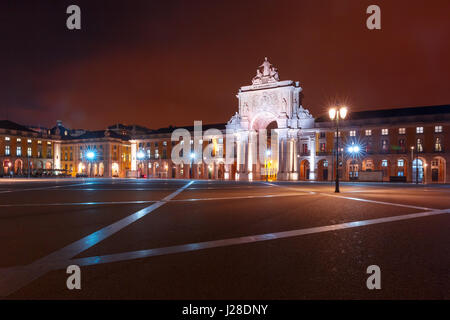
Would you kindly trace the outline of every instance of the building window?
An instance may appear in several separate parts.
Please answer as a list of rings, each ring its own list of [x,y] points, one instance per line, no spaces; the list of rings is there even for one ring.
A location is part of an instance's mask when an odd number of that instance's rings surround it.
[[[30,157],[32,156],[32,149],[33,148],[29,147],[27,149],[27,156]]]
[[[365,135],[367,136],[371,136],[372,134],[372,130],[365,130]]]
[[[382,140],[382,151],[387,152],[388,150],[388,140],[384,140],[386,139]]]
[[[401,152],[405,152],[406,150],[406,144],[405,139],[399,139],[399,148]]]
[[[416,127],[416,133],[418,134],[422,134],[423,132],[423,127]]]
[[[5,141],[10,141],[10,137],[5,137]]]
[[[351,130],[349,133],[350,137],[355,137],[356,135],[356,131],[355,130]]]
[[[22,150],[21,146],[18,146],[16,151],[16,155],[19,157],[22,156]]]
[[[306,143],[302,144],[302,153],[304,154],[308,154],[308,144],[304,144]]]
[[[17,138],[17,142],[21,142],[21,138]]]
[[[341,136],[341,132],[339,130],[338,134],[340,138]],[[334,132],[334,136],[336,137],[336,132]]]
[[[402,134],[406,134],[406,129],[404,128],[399,128],[399,134],[404,135]]]
[[[385,135],[383,136],[388,135],[389,130],[385,128],[386,129],[382,129],[382,135]]]
[[[319,137],[320,138],[325,138],[326,137],[326,133],[324,132],[320,132]]]
[[[31,144],[32,142],[31,138],[30,140],[29,138],[27,141],[28,144]]]
[[[38,144],[42,144],[42,140],[41,142],[39,139]]]
[[[404,175],[404,171],[398,171],[398,175],[399,177],[403,177]]]
[[[435,152],[442,152],[442,149],[441,138],[436,138],[435,143]]]
[[[163,146],[167,146],[167,141],[163,141]]]
[[[5,147],[5,155],[8,156],[10,155],[10,146],[8,145],[6,146]]]
[[[417,152],[423,152],[423,148],[422,139],[418,138],[417,141]]]
[[[382,159],[382,167],[388,167],[388,160],[384,159],[383,161]]]
[[[368,171],[372,171],[374,167],[373,161],[371,160],[367,160],[365,166],[365,170]]]
[[[435,133],[442,133],[443,131],[443,127],[441,126],[435,126]]]
[[[323,163],[323,167],[325,168],[328,167],[328,162],[326,159]]]
[[[326,143],[320,143],[320,152],[325,152],[326,150]]]
[[[397,166],[400,167],[404,167],[404,160],[403,159],[399,159],[397,162]]]

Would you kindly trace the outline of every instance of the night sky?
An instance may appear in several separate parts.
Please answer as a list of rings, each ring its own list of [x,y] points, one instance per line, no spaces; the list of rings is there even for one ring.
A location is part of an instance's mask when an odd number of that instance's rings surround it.
[[[58,118],[69,128],[101,129],[118,122],[158,128],[170,125],[192,125],[194,120],[212,123],[226,122],[237,110],[236,92],[240,86],[249,85],[265,55],[279,70],[281,80],[299,80],[304,90],[303,106],[316,116],[325,111],[330,103],[337,100],[347,103],[351,110],[360,110],[450,104],[450,0],[411,1],[315,0],[275,1],[211,0],[81,1],[77,0],[39,1],[4,0],[0,6],[1,49],[0,54],[0,118],[31,125],[53,126]],[[66,7],[71,4],[80,5],[82,12],[82,31],[71,31],[66,28]],[[366,7],[374,3],[381,7],[382,30],[371,31],[366,28]]]

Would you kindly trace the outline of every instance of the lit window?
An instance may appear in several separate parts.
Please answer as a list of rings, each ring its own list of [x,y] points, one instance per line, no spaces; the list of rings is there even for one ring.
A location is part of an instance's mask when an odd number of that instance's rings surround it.
[[[32,151],[31,147],[28,147],[27,150],[27,156],[30,157],[32,156]]]
[[[422,139],[418,138],[417,141],[417,152],[423,152],[423,148]]]
[[[320,143],[320,152],[325,152],[326,150],[326,144],[324,143]]]
[[[10,141],[10,137],[5,137],[5,141]]]
[[[367,136],[371,136],[372,134],[372,130],[365,130],[365,135]]]
[[[27,141],[28,144],[31,144],[32,142],[31,138],[30,140],[29,138]]]
[[[442,150],[441,138],[436,138],[435,143],[435,152],[441,152]]]
[[[341,136],[341,132],[339,130],[338,134],[340,138]],[[334,136],[336,137],[336,132],[334,132]]]
[[[21,138],[17,138],[17,142],[21,142]]]
[[[443,127],[441,126],[435,126],[435,133],[442,133],[443,129]]]
[[[8,156],[10,155],[10,146],[8,145],[6,146],[5,147],[5,155]]]
[[[382,135],[388,135],[389,130],[387,129],[382,129]]]
[[[404,160],[403,159],[399,159],[397,163],[398,168],[399,167],[403,167],[404,165]]]
[[[323,163],[323,167],[328,167],[328,162],[326,159]]]
[[[405,134],[406,133],[406,129],[404,128],[399,128],[399,134]]]
[[[42,144],[42,140],[41,142],[39,139],[38,144]]]
[[[16,152],[16,156],[21,156],[22,154],[22,148],[19,146],[18,145]]]
[[[349,134],[351,137],[355,137],[356,135],[356,131],[355,130],[351,130]]]
[[[423,127],[416,127],[416,133],[420,134],[423,133]]]
[[[382,167],[388,167],[388,160],[384,159],[386,160],[382,160]]]
[[[382,149],[383,151],[387,151],[388,149],[388,140],[382,140]]]

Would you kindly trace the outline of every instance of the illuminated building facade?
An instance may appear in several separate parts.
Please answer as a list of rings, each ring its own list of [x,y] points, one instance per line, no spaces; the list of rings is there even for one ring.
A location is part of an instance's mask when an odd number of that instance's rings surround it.
[[[0,162],[2,165],[0,172],[0,176],[8,176],[46,174],[59,165],[59,136],[51,134],[49,131],[38,132],[13,122],[6,120],[0,120]]]
[[[194,126],[183,127],[191,134],[191,140],[179,143],[189,143],[190,156],[181,163],[176,163],[171,157],[173,148],[180,142],[171,140],[175,126],[154,130],[143,127],[118,124],[99,131],[71,130],[63,127],[61,121],[52,129],[29,128],[7,121],[0,122],[0,155],[3,166],[3,175],[12,172],[18,174],[23,173],[24,165],[29,163],[32,168],[55,169],[72,176],[109,177],[138,177],[172,179],[277,180],[300,180],[333,181],[336,176],[336,131],[335,124],[327,115],[314,118],[302,105],[301,97],[302,89],[299,82],[288,80],[280,81],[277,69],[266,59],[257,70],[251,85],[241,87],[236,96],[238,100],[237,111],[227,123],[202,125],[203,132],[216,128],[217,136],[195,136]],[[436,106],[352,112],[351,105],[347,118],[340,121],[339,140],[339,176],[345,181],[367,181],[437,183],[450,183],[450,105]],[[201,149],[213,144],[213,154],[226,155],[232,147],[233,157],[231,162],[226,162],[226,157],[216,158],[210,163],[206,163],[204,155],[195,148],[199,144]],[[231,134],[233,138],[227,141],[226,133]],[[267,134],[261,139],[262,131]]]

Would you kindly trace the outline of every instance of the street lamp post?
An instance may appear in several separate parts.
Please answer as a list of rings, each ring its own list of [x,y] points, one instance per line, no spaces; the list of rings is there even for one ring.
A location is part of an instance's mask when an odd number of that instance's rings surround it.
[[[414,183],[414,175],[413,171],[414,165],[414,151],[415,147],[413,146],[411,146],[411,183]]]
[[[339,133],[339,120],[341,119],[345,119],[346,116],[348,111],[346,106],[341,106],[340,108],[334,107],[329,110],[329,116],[332,121],[336,120],[336,172],[335,193],[339,193],[340,192],[339,185]]]

